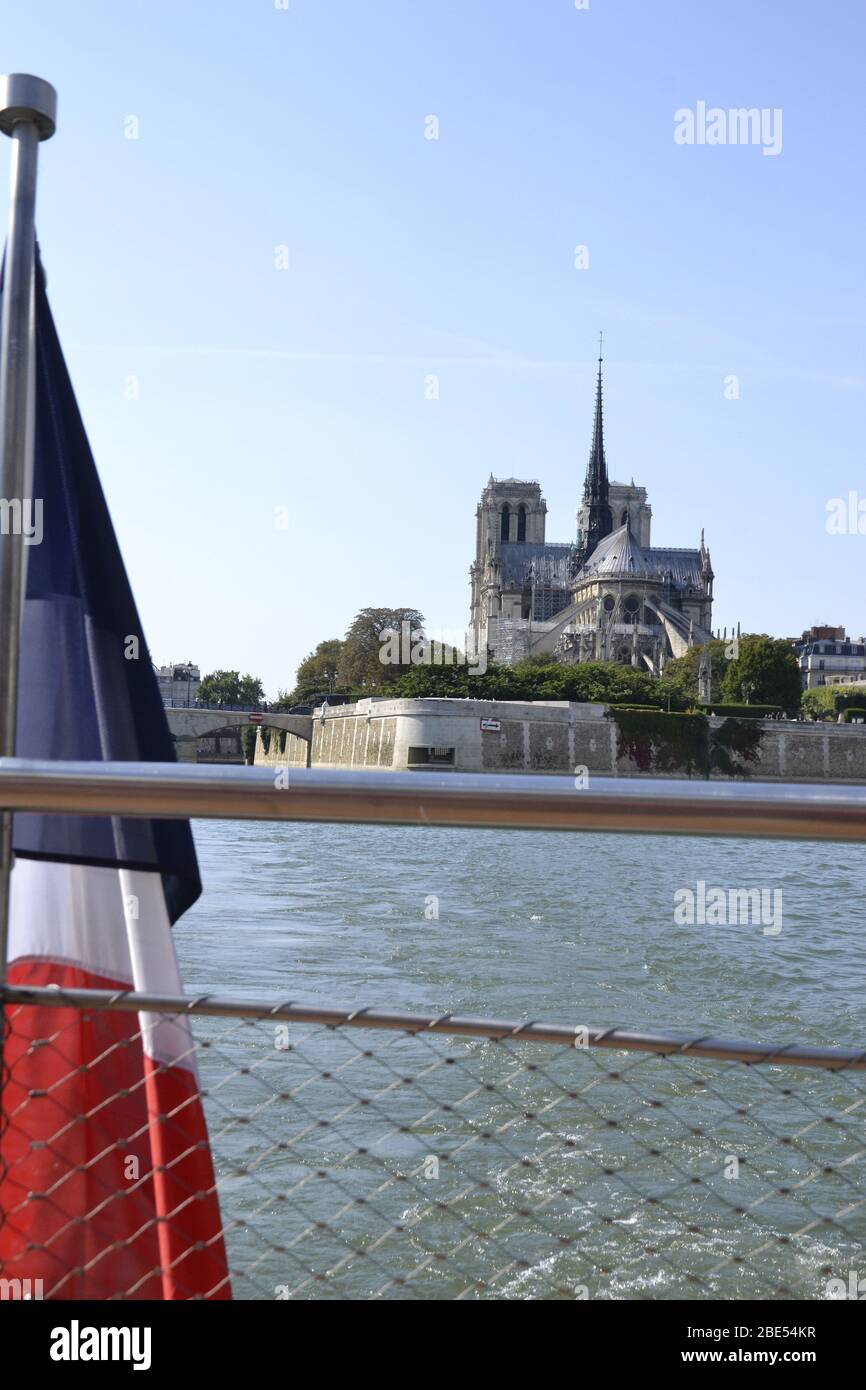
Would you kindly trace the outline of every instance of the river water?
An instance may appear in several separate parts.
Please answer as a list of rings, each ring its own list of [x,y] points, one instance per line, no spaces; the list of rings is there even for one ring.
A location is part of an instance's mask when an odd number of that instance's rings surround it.
[[[349,1030],[200,1020],[196,1032],[236,1295],[245,1298],[666,1297],[827,1297],[828,1281],[866,1264],[866,1186],[859,1154],[866,1075],[627,1054]],[[205,892],[175,930],[185,990],[346,1006],[464,1013],[774,1042],[866,1046],[863,847],[684,838],[411,828],[200,822],[194,826]],[[679,925],[674,914],[675,894],[700,883],[725,888],[763,888],[780,894],[780,931],[758,922]]]

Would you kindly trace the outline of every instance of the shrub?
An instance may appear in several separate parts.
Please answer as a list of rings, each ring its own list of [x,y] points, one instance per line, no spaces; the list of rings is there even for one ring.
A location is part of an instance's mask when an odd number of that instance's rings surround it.
[[[682,773],[690,777],[697,775],[708,778],[713,770],[728,776],[749,777],[749,764],[757,761],[763,730],[754,720],[741,721],[730,717],[717,729],[711,729],[707,715],[702,712],[670,713],[641,706],[610,706],[605,715],[616,722],[618,734],[617,757],[629,757],[641,772]]]
[[[644,707],[611,706],[605,714],[616,722],[618,737],[617,756],[630,758],[641,772],[683,772],[690,777],[695,773],[707,777],[709,768],[709,722],[705,714],[670,713]]]
[[[748,765],[758,760],[761,739],[764,731],[753,719],[745,721],[730,717],[717,729],[711,732],[710,769],[731,776],[749,776]]]
[[[804,691],[802,698],[802,709],[808,715],[834,715],[852,707],[863,708],[864,692],[861,687],[852,691],[850,687],[842,685],[825,685]]]

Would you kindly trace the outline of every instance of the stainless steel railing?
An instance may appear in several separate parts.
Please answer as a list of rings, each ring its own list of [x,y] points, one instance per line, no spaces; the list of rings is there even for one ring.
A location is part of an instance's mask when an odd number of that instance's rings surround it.
[[[127,990],[15,985],[0,988],[0,1003],[55,1008],[71,1007],[88,1012],[100,1010],[181,1016],[185,1015],[279,1022],[320,1024],[325,1026],[416,1034],[420,1033],[540,1043],[571,1048],[594,1048],[672,1056],[691,1056],[766,1065],[790,1065],[844,1071],[866,1071],[866,1049],[830,1047],[821,1045],[757,1043],[704,1034],[687,1038],[622,1028],[601,1029],[577,1024],[506,1020],[449,1013],[440,1015],[366,1007],[352,1008],[292,1001],[268,1001],[207,994],[198,996],[172,996]]]
[[[0,806],[12,811],[167,818],[206,818],[367,823],[542,830],[594,831],[866,842],[866,786],[705,782],[623,779],[590,775],[585,787],[579,778],[552,776],[233,767],[143,763],[62,762],[0,758]]]

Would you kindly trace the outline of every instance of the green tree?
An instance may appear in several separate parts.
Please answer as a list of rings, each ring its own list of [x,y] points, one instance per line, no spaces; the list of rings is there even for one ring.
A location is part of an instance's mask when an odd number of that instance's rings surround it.
[[[343,678],[341,668],[343,645],[342,639],[333,638],[320,642],[313,651],[306,656],[297,669],[295,686],[291,690],[279,689],[276,700],[271,703],[271,708],[276,711],[289,709],[296,704],[308,704],[316,696],[328,693],[348,693],[348,688]]]
[[[218,670],[205,676],[201,682],[198,695],[199,701],[204,704],[233,705],[259,705],[262,701],[264,692],[261,680],[248,674],[241,676],[238,671]]]
[[[294,692],[279,688],[277,694],[276,699],[270,703],[270,709],[276,712],[287,710],[292,704],[297,702],[294,699]]]
[[[412,635],[423,635],[424,616],[415,608],[365,608],[358,613],[347,631],[342,648],[340,667],[342,677],[346,684],[363,692],[378,692],[398,675],[410,669],[409,665],[394,663],[383,664],[380,659],[386,640],[383,634],[390,631],[400,634],[404,622],[409,623]]]
[[[261,680],[248,673],[239,678],[239,704],[258,706],[264,701],[264,688]]]
[[[255,726],[247,726],[240,729],[240,741],[242,754],[247,765],[253,765],[255,759],[256,737],[258,731]]]
[[[226,704],[239,703],[238,693],[240,676],[238,671],[216,670],[202,678],[198,694],[199,702],[210,704]]]
[[[302,661],[297,669],[295,691],[296,702],[303,702],[306,696],[318,693],[335,691],[342,682],[341,663],[344,644],[342,640],[334,638],[320,642],[313,651]]]
[[[801,701],[803,712],[810,717],[816,716],[822,719],[831,715],[835,718],[837,711],[836,699],[838,695],[844,692],[844,687],[840,686],[825,685],[812,688],[803,692]]]
[[[837,719],[840,713],[849,708],[862,706],[866,701],[866,692],[861,688],[842,685],[825,685],[812,688],[803,692],[802,699],[802,711],[808,717],[828,718]]]
[[[531,660],[509,667],[490,664],[483,674],[475,672],[471,666],[415,666],[389,682],[381,692],[406,699],[439,696],[495,700],[549,700],[646,705],[677,711],[685,709],[690,702],[677,685],[619,663],[594,662],[572,665]]]
[[[727,664],[722,680],[721,695],[724,702],[777,705],[792,715],[798,710],[801,698],[801,682],[797,660],[791,645],[783,639],[774,639],[763,634],[743,636],[739,640],[739,656]]]
[[[665,666],[665,678],[677,685],[690,700],[696,702],[700,699],[699,680],[699,673],[704,651],[703,646],[692,646],[682,657],[670,659]],[[729,660],[724,653],[731,650],[732,640],[713,639],[708,643],[711,666],[711,700],[718,703],[721,699],[721,689],[722,679]]]

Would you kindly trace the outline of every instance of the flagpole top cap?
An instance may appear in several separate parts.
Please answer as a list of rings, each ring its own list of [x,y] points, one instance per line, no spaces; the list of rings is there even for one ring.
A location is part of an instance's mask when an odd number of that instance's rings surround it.
[[[57,94],[52,85],[43,79],[27,74],[18,73],[0,76],[0,131],[10,136],[19,122],[32,121],[36,126],[40,140],[48,139],[54,134],[56,127]]]

